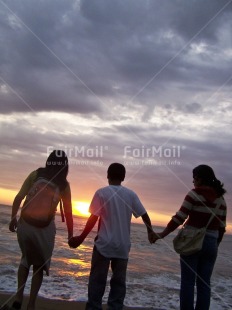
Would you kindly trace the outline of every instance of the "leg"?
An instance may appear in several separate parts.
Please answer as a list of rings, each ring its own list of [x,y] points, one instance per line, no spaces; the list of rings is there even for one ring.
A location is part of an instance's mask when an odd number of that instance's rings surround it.
[[[33,273],[31,285],[30,295],[28,305],[28,310],[34,310],[35,308],[35,304],[37,296],[43,280],[43,267],[39,266],[33,266]]]
[[[196,310],[202,310],[200,309],[208,310],[210,307],[211,288],[210,281],[214,266],[217,256],[217,240],[218,239],[207,236],[206,235],[200,257],[198,266],[197,283],[197,295]]]
[[[113,258],[111,262],[112,274],[113,272],[112,277],[110,283],[110,291],[108,301],[108,310],[122,310],[123,308],[123,303],[125,298],[126,292],[126,275],[128,259],[123,259]]]
[[[107,278],[108,271],[109,267],[110,259],[103,256],[97,251],[96,247],[94,247],[92,256],[91,267],[88,286],[88,301],[86,305],[86,309],[91,310],[101,310],[102,308],[102,300],[105,290]]]
[[[180,299],[180,309],[183,310],[193,310],[194,308],[194,290],[196,279],[197,268],[199,253],[197,253],[192,255],[186,256],[181,255],[180,257],[181,271],[181,278]]]
[[[23,300],[23,296],[24,290],[28,277],[29,273],[29,269],[25,267],[21,264],[20,263],[18,270],[18,287],[17,292],[15,298],[16,303],[22,304]]]

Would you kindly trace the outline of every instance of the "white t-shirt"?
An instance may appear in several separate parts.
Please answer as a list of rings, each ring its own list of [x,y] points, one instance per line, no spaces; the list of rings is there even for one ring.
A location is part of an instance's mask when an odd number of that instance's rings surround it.
[[[136,194],[131,190],[123,186],[110,185],[96,191],[90,206],[89,211],[92,214],[100,217],[100,225],[97,238],[96,237],[95,244],[97,249],[103,256],[113,258],[123,258],[127,260],[131,245],[130,238],[130,228],[132,213],[136,218],[145,215],[146,211]]]

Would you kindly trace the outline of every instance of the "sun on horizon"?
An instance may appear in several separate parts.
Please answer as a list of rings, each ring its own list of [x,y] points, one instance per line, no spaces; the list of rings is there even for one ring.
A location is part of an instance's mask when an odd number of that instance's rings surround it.
[[[88,211],[90,203],[85,201],[73,201],[73,214],[76,215],[82,216],[85,217],[89,217],[90,213]]]

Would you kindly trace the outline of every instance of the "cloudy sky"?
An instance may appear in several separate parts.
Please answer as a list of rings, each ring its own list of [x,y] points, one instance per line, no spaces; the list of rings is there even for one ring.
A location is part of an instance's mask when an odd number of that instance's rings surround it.
[[[232,111],[232,0],[168,0],[164,1],[152,0],[49,0],[4,0],[0,0],[0,167],[1,171],[0,186],[0,202],[10,204],[26,176],[33,170],[44,165],[49,152],[57,148],[66,150],[70,161],[69,179],[74,201],[90,201],[96,189],[107,184],[106,171],[110,162],[120,162],[125,164],[127,171],[125,185],[136,191],[156,224],[167,222],[172,214],[178,209],[187,191],[192,188],[192,170],[196,165],[204,163],[212,166],[218,178],[223,182],[228,192],[225,197],[229,206],[228,219],[232,223],[231,201],[232,167],[231,163],[232,141],[231,121]]]

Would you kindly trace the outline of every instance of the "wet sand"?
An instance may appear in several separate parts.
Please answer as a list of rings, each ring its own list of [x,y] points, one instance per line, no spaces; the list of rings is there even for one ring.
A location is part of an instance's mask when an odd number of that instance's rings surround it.
[[[85,308],[85,302],[75,301],[69,301],[61,300],[49,299],[42,297],[39,296],[36,303],[36,310],[74,310],[72,309],[79,310],[84,310]],[[13,303],[14,299],[14,295],[8,293],[2,292],[0,292],[0,306],[2,306],[5,304],[11,305]],[[125,310],[140,310],[144,309],[149,310],[165,310],[163,309],[146,308],[128,307],[124,307]],[[21,310],[26,310],[27,301],[29,296],[25,296],[25,297]],[[103,309],[106,309],[106,306],[104,304]]]

